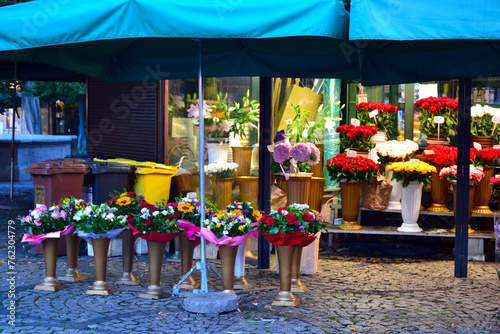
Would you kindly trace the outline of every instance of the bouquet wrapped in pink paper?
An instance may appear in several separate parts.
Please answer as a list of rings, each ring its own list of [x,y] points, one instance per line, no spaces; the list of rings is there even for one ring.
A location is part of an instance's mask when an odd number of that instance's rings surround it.
[[[219,213],[211,214],[204,222],[204,227],[201,228],[201,235],[209,241],[216,244],[217,247],[224,245],[225,246],[237,246],[245,242],[248,238],[257,236],[259,234],[251,224],[253,222],[243,214],[237,210],[229,211],[226,209],[218,212]]]
[[[43,205],[30,211],[30,213],[26,216],[21,218],[21,224],[26,232],[22,238],[22,242],[27,242],[31,245],[35,245],[40,243],[47,238],[60,238],[61,235],[65,235],[73,232],[74,228],[67,221],[67,213],[57,206],[48,207]]]
[[[133,224],[129,224],[129,228],[132,230],[134,235],[146,240],[160,242],[167,242],[171,240],[181,233],[182,233],[182,229],[179,226],[177,221],[180,217],[180,214],[176,210],[177,203],[169,203],[166,205],[143,207],[138,214],[133,215],[134,219]]]

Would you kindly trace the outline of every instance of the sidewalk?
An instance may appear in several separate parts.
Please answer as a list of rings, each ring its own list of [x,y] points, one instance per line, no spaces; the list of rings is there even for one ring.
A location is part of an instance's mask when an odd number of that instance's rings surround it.
[[[469,262],[468,278],[454,278],[454,260],[448,255],[437,255],[426,258],[381,258],[363,254],[347,254],[341,249],[328,249],[325,242],[320,253],[318,274],[309,276],[303,275],[301,280],[309,289],[307,293],[297,294],[301,303],[296,307],[277,307],[270,305],[280,286],[273,255],[270,270],[261,270],[247,264],[246,278],[255,288],[237,293],[242,300],[237,311],[217,316],[187,313],[181,306],[183,296],[175,296],[155,301],[138,298],[139,291],[143,290],[149,281],[147,255],[135,256],[134,273],[140,280],[142,287],[117,286],[117,292],[109,296],[96,296],[83,294],[92,282],[94,272],[93,257],[81,256],[78,269],[91,278],[87,281],[67,284],[67,288],[54,293],[33,290],[34,286],[41,281],[44,275],[43,255],[35,255],[34,247],[20,243],[21,227],[16,223],[15,296],[10,299],[8,282],[4,273],[1,286],[4,321],[0,323],[0,333],[218,333],[416,333],[500,333],[499,307],[500,303],[500,284],[492,262]],[[0,212],[0,254],[4,254],[2,264],[7,272],[7,223],[28,210],[2,210]],[[166,292],[180,279],[180,263],[163,262],[162,286]],[[108,283],[113,284],[121,275],[121,257],[111,257],[108,263]],[[15,298],[16,327],[9,326],[7,305]],[[222,290],[222,283],[210,272],[209,289]],[[66,257],[58,257],[57,274],[62,273],[66,265]],[[211,261],[216,268],[220,268],[220,260]],[[199,273],[195,271],[194,278],[199,281]],[[30,195],[24,194],[24,200],[28,200]],[[24,193],[24,188],[19,186],[19,192]]]

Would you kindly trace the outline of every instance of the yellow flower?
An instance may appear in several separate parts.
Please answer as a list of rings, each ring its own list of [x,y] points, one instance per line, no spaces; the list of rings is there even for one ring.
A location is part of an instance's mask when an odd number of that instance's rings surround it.
[[[243,215],[243,214],[240,210],[236,209],[230,212],[233,213],[237,215]]]
[[[194,205],[193,207],[190,203],[182,203],[178,205],[177,209],[182,212],[185,213],[193,213],[194,209]]]
[[[150,200],[146,198],[144,198],[144,201],[150,205],[156,205],[156,203],[155,202]]]
[[[120,205],[121,206],[126,206],[130,204],[131,204],[131,199],[128,197],[119,197],[121,198],[117,199],[116,204]]]
[[[220,228],[221,227],[221,223],[217,223],[216,226],[216,228]]]
[[[128,193],[124,192],[125,193],[121,193],[119,197],[128,197]]]
[[[238,228],[239,231],[244,231],[244,226],[242,225],[241,224]]]
[[[214,215],[216,215],[216,217],[221,218],[223,216],[224,212],[222,209],[221,211],[220,211]]]
[[[221,119],[221,120],[226,118],[224,117],[226,116],[224,112],[216,112],[215,115],[215,117]]]
[[[260,211],[256,210],[254,210],[253,213],[253,215],[257,221],[261,219],[262,215],[262,213]]]
[[[62,204],[67,205],[69,204],[69,200],[68,199],[64,199]]]
[[[78,210],[82,209],[84,207],[79,203],[75,205],[75,209]]]

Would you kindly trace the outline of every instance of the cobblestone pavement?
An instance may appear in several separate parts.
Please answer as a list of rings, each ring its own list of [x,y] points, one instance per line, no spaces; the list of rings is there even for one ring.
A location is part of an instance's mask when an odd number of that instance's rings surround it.
[[[33,290],[34,286],[41,281],[44,275],[43,256],[35,253],[33,247],[20,243],[19,234],[16,238],[15,281],[15,298],[9,297],[9,285],[7,281],[7,222],[27,211],[2,210],[0,214],[0,255],[2,269],[1,294],[3,320],[0,324],[0,333],[146,333],[150,332],[177,333],[339,333],[357,332],[364,333],[500,333],[499,307],[500,303],[500,285],[492,262],[469,262],[468,278],[455,278],[453,259],[436,256],[425,259],[364,257],[348,256],[325,248],[320,252],[319,271],[314,275],[303,275],[301,280],[309,289],[307,293],[295,294],[301,299],[298,307],[277,307],[271,305],[280,283],[272,256],[270,270],[261,270],[247,264],[246,278],[255,288],[237,293],[241,300],[237,311],[219,315],[188,314],[182,307],[182,297],[173,296],[155,301],[138,298],[138,294],[148,285],[148,257],[144,255],[134,257],[134,274],[139,277],[142,287],[117,286],[117,292],[109,296],[96,296],[83,294],[93,281],[93,257],[81,256],[78,269],[92,279],[76,283],[67,283],[68,287],[55,293]],[[161,286],[167,291],[180,279],[180,264],[164,261]],[[113,283],[121,274],[121,257],[111,257],[108,263],[108,282]],[[8,305],[15,299],[15,328],[8,324]],[[210,272],[209,289],[222,290],[222,283]],[[66,257],[58,257],[57,274],[64,273]],[[210,260],[219,269],[219,260]],[[199,273],[195,272],[194,278],[199,280]],[[18,235],[21,230],[17,223],[16,228]]]

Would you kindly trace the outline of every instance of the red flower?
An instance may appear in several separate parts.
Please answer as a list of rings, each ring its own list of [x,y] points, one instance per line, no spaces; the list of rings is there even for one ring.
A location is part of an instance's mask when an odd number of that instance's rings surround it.
[[[281,207],[277,209],[277,212],[280,214],[282,214],[283,210],[286,210],[286,207]]]
[[[275,219],[266,215],[262,217],[261,220],[263,222],[268,226],[269,226],[273,225],[276,221]]]
[[[140,208],[142,209],[146,207],[148,207],[148,203],[144,201],[139,201],[138,203]]]
[[[126,215],[127,217],[128,222],[130,225],[134,225],[134,217],[132,215],[128,214]]]
[[[131,197],[136,197],[136,195],[137,197],[136,192],[128,192],[128,196]]]
[[[152,226],[154,222],[153,221],[152,219],[147,219],[145,222],[146,225],[148,226]]]
[[[285,218],[288,224],[289,223],[290,225],[294,225],[298,224],[298,222],[297,217],[293,214],[290,213],[286,215]]]
[[[174,220],[175,217],[174,214],[168,214],[164,217],[168,220]]]
[[[314,221],[314,219],[313,214],[312,216],[309,212],[305,212],[303,216],[304,220],[308,222],[310,222]]]

